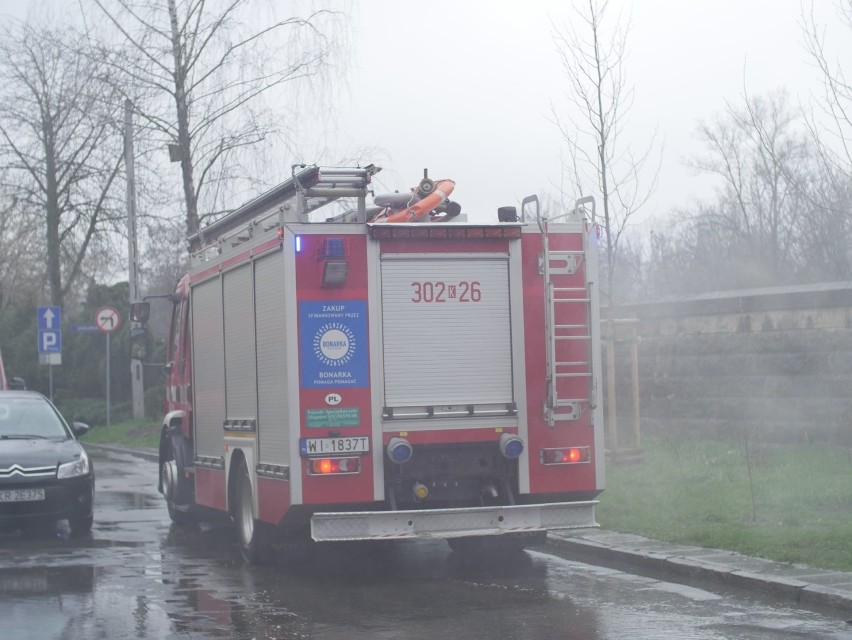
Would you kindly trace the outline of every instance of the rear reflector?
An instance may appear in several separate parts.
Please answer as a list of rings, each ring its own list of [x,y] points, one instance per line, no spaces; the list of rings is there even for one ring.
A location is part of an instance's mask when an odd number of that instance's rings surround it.
[[[309,475],[334,475],[359,473],[360,469],[360,460],[355,456],[350,458],[330,458],[312,459],[308,461],[308,471]]]
[[[559,465],[583,463],[588,463],[590,460],[590,447],[571,447],[569,448],[554,448],[542,449],[540,452],[540,460],[543,465]]]

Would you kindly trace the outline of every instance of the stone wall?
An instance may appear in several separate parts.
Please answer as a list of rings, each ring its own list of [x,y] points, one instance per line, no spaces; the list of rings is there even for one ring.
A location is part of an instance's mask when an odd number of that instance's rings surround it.
[[[742,438],[744,432],[764,442],[825,441],[852,446],[852,283],[832,283],[823,285],[722,293],[622,307],[619,316],[638,318],[641,427],[644,434],[659,432],[715,438]],[[620,442],[629,443],[630,405],[630,367],[628,342],[623,339],[616,342]]]

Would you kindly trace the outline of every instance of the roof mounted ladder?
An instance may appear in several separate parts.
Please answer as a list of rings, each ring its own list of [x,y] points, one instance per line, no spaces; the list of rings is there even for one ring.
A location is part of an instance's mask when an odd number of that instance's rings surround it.
[[[382,170],[374,165],[363,167],[321,167],[314,165],[293,165],[291,177],[263,194],[234,210],[190,236],[189,241],[193,253],[224,243],[242,234],[250,236],[254,227],[263,224],[309,223],[311,212],[341,198],[358,198],[356,222],[366,222],[366,199],[372,176]]]

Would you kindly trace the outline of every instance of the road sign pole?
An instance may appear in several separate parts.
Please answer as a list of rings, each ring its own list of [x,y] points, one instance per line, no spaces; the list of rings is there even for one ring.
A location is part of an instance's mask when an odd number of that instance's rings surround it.
[[[110,379],[111,377],[110,372],[111,350],[111,331],[106,334],[106,424],[108,431],[111,426],[111,396]]]
[[[47,364],[49,368],[49,390],[48,397],[53,400],[53,377],[52,368],[54,364],[61,365],[61,343],[62,309],[58,306],[47,306],[37,308],[37,343],[38,356],[40,364]]]
[[[95,324],[98,329],[106,334],[106,412],[107,428],[111,427],[111,394],[110,381],[111,375],[110,371],[111,363],[111,334],[118,329],[121,323],[121,317],[117,310],[109,306],[105,306],[98,309],[95,315]]]

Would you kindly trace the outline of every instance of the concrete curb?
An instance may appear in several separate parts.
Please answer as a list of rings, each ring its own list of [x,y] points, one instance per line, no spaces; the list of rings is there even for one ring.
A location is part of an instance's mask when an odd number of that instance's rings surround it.
[[[159,453],[154,449],[133,448],[116,445],[111,445],[96,443],[89,443],[82,440],[83,448],[121,454],[131,455],[158,462],[159,460]]]
[[[589,563],[616,568],[637,568],[670,578],[701,579],[741,589],[758,591],[789,600],[801,606],[831,610],[835,612],[852,613],[852,574],[770,561],[721,550],[670,544],[632,535],[606,531],[596,531],[591,533],[549,532],[547,541],[555,547],[571,552],[572,556]]]

